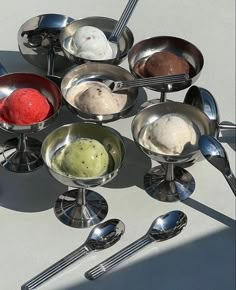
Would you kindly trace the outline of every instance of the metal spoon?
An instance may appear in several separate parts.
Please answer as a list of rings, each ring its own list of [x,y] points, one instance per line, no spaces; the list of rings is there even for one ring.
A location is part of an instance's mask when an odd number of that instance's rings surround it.
[[[111,90],[113,92],[131,88],[134,87],[142,87],[154,85],[169,84],[185,82],[189,80],[189,75],[187,74],[179,74],[175,75],[169,75],[163,76],[153,77],[138,79],[123,81],[104,80],[103,83],[108,86]]]
[[[187,223],[187,216],[183,212],[179,211],[173,211],[161,216],[154,220],[149,230],[145,235],[126,247],[94,267],[85,273],[86,278],[92,280],[96,279],[120,263],[124,260],[128,258],[141,249],[147,245],[155,241],[164,241],[173,237],[174,237],[181,232],[183,228]]]
[[[199,147],[201,152],[206,159],[208,161],[222,173],[227,181],[233,192],[235,196],[236,194],[236,179],[234,175],[231,170],[228,158],[225,150],[218,140],[213,137],[206,135],[202,135],[199,140]]]
[[[223,122],[219,123],[219,116],[218,107],[215,99],[211,93],[207,90],[203,88],[196,86],[192,86],[187,92],[186,97],[185,95],[184,103],[192,105],[198,108],[204,112],[209,118],[211,120],[215,122],[216,122],[216,127],[218,127],[218,129],[236,129],[236,124],[222,124],[226,122]]]
[[[82,258],[92,251],[102,250],[107,248],[115,244],[120,238],[125,231],[125,227],[123,222],[117,219],[112,219],[100,224],[99,224],[93,228],[84,244],[48,268],[24,284],[21,288],[23,290],[29,290],[34,289],[59,272],[76,261]]]
[[[116,24],[109,38],[107,39],[111,42],[118,42],[123,31],[131,16],[138,1],[139,0],[129,0],[120,18]]]

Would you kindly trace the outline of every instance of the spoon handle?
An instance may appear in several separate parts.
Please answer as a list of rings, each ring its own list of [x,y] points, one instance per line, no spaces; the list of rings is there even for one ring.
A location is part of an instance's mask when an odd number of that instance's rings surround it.
[[[114,88],[113,86],[112,90],[113,92],[116,91],[130,88],[135,87],[141,87],[157,85],[164,84],[162,85],[169,84],[180,83],[185,82],[189,80],[189,75],[187,74],[179,74],[175,75],[169,75],[163,76],[151,77],[147,78],[130,80],[124,81],[118,81],[113,83]]]
[[[231,130],[229,129],[236,130],[236,124],[225,124],[221,122],[222,123],[218,124],[219,129],[228,129]]]
[[[110,270],[124,260],[128,258],[141,249],[153,241],[146,235],[139,239],[129,245],[110,257],[94,267],[86,272],[85,275],[89,280],[95,280],[106,272]]]
[[[73,263],[79,259],[80,259],[85,256],[89,253],[89,249],[84,245],[83,245],[72,252],[45,270],[28,281],[20,288],[23,290],[29,290],[34,289],[56,274],[63,270],[65,268]]]
[[[113,42],[111,41],[117,42],[119,39],[124,27],[125,27],[130,17],[131,16],[138,1],[139,0],[129,0],[120,18],[116,24],[116,25],[113,30],[109,38],[109,41]]]
[[[236,179],[233,173],[232,172],[228,175],[224,175],[226,179],[234,194],[236,197]]]

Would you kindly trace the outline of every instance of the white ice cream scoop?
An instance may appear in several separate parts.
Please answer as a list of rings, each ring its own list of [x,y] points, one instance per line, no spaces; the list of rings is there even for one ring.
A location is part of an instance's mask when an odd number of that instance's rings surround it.
[[[99,29],[95,27],[91,26],[83,26],[76,31],[72,37],[71,45],[71,49],[74,51],[77,56],[86,59],[94,60],[98,60],[111,59],[113,55],[113,52],[108,40],[107,39],[104,33]]]

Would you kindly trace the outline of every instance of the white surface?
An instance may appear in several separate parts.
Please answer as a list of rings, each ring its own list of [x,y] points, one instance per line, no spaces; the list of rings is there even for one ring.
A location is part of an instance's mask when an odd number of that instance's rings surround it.
[[[126,232],[118,244],[102,252],[92,253],[88,257],[72,266],[39,289],[52,290],[111,290],[125,289],[150,290],[158,289],[167,290],[235,290],[235,284],[235,197],[221,174],[206,161],[199,162],[187,169],[193,174],[196,181],[196,191],[185,203],[162,203],[151,198],[142,188],[143,175],[151,166],[150,161],[137,149],[132,140],[130,126],[133,116],[109,124],[126,137],[127,153],[123,169],[115,180],[105,186],[96,189],[106,198],[109,205],[109,212],[106,219],[119,218],[126,224]],[[91,229],[75,229],[65,226],[55,218],[52,207],[57,195],[67,188],[55,181],[44,168],[29,174],[16,174],[0,169],[0,290],[17,290],[25,282],[84,242]],[[195,44],[203,53],[205,61],[201,76],[196,84],[210,90],[217,100],[222,120],[235,121],[235,0],[209,0],[190,0],[173,1],[144,0],[139,2],[128,25],[133,32],[136,42],[148,37],[160,35],[171,35],[183,38]],[[106,16],[118,19],[127,1],[93,0],[50,1],[46,0],[35,1],[29,0],[16,1],[8,0],[1,4],[0,29],[1,40],[0,49],[0,60],[10,72],[19,71],[37,71],[22,58],[18,52],[16,35],[19,28],[25,21],[34,16],[46,13],[60,13],[76,18],[95,15]],[[174,209],[183,210],[188,216],[188,225],[177,238],[158,244],[152,244],[138,254],[95,282],[84,279],[84,272],[99,262],[144,234],[153,220],[159,215]],[[228,154],[233,171],[235,172],[235,144],[233,132],[228,132],[220,139]],[[78,120],[69,112],[63,110],[57,122],[50,128],[36,135],[44,138],[48,132],[60,124]],[[186,91],[171,94],[171,98],[182,101]],[[0,131],[1,143],[11,136],[6,132]],[[146,90],[149,99],[157,98],[157,93]],[[121,66],[128,68],[126,60]]]

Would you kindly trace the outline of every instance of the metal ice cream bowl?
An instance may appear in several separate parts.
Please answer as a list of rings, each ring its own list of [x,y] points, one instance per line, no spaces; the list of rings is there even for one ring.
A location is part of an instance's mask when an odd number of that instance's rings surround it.
[[[89,123],[83,122],[79,122],[81,123],[67,124],[62,126],[56,129],[49,134],[45,139],[42,145],[41,150],[42,157],[45,164],[48,168],[53,177],[62,183],[68,186],[77,188],[81,187],[85,188],[99,186],[104,184],[114,178],[118,173],[121,166],[123,162],[125,151],[124,143],[120,134],[115,130],[109,127],[96,124]],[[65,146],[70,144],[74,141],[80,138],[86,138],[93,139],[99,141],[103,145],[107,152],[109,156],[109,164],[107,172],[101,176],[95,177],[74,177],[66,175],[66,173],[56,171],[52,166],[52,160],[56,152],[61,149]]]
[[[94,16],[92,17],[88,17],[77,20],[73,22],[68,25],[61,31],[59,39],[63,50],[65,55],[70,61],[74,63],[81,64],[89,62],[94,62],[114,64],[117,65],[121,63],[126,57],[133,44],[134,40],[133,35],[131,31],[128,27],[125,28],[117,44],[118,51],[111,59],[99,60],[92,60],[79,57],[69,49],[70,39],[73,34],[80,28],[84,26],[92,26],[97,28],[104,32],[107,38],[110,36],[117,22],[117,20],[105,17]]]
[[[196,132],[198,132],[198,139],[202,134],[207,134],[212,135],[214,132],[214,128],[212,127],[210,119],[200,110],[190,105],[185,104],[176,102],[166,102],[164,103],[151,105],[145,108],[138,113],[133,120],[131,127],[133,137],[135,142],[142,151],[148,156],[152,159],[162,163],[180,163],[189,162],[197,159],[201,154],[198,145],[192,149],[177,155],[172,155],[157,153],[150,150],[142,145],[140,141],[140,133],[143,128],[164,116],[168,114],[178,114],[182,116],[191,121],[196,128]],[[181,131],[178,133],[181,135]]]
[[[178,91],[184,89],[188,87],[197,80],[200,74],[204,64],[204,60],[203,56],[201,52],[195,45],[191,43],[186,40],[172,36],[157,36],[155,37],[147,38],[135,44],[130,50],[128,54],[128,58],[129,66],[131,72],[135,77],[139,78],[143,78],[144,76],[138,73],[135,68],[138,63],[145,65],[146,60],[153,54],[157,52],[167,51],[185,59],[188,63],[190,68],[189,75],[189,80],[185,82],[181,83],[172,84],[171,86],[167,85],[159,85],[150,87],[148,88],[157,91],[163,91],[167,92]]]
[[[134,78],[128,71],[123,68],[113,65],[109,64],[95,63],[88,63],[76,67],[69,71],[64,77],[61,84],[61,91],[66,104],[71,111],[80,118],[87,121],[98,122],[108,122],[116,120],[125,116],[132,109],[135,104],[137,100],[138,94],[138,90],[135,88],[131,88],[126,90],[127,96],[127,100],[126,104],[122,110],[118,112],[111,114],[95,114],[84,112],[79,109],[69,102],[67,98],[67,93],[72,87],[77,85],[83,82],[89,81],[93,81],[102,82],[106,80],[120,81],[123,80],[133,80]]]

